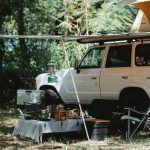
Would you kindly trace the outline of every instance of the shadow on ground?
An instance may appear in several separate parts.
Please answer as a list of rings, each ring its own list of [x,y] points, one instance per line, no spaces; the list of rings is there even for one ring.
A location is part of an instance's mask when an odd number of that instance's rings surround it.
[[[43,142],[60,142],[64,144],[68,144],[75,143],[79,141],[87,140],[86,135],[85,133],[81,132],[82,133],[74,132],[69,132],[67,133],[53,133],[43,134]]]

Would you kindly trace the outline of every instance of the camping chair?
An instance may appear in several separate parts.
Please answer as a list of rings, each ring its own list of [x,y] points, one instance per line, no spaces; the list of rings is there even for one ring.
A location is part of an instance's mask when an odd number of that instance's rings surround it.
[[[150,132],[150,126],[149,128],[150,123],[150,119],[149,116],[150,112],[150,108],[149,106],[147,110],[144,114],[144,112],[141,112],[131,108],[126,108],[124,109],[128,110],[128,114],[121,117],[122,122],[123,120],[127,120],[127,127],[126,136],[126,140],[132,140],[133,137],[138,130],[142,129],[146,129],[147,128]],[[136,126],[132,127],[130,126],[134,124],[134,125]],[[130,115],[133,114],[135,115]]]

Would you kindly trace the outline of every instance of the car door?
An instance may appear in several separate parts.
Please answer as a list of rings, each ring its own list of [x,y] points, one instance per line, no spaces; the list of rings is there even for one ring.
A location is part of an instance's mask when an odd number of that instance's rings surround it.
[[[100,91],[100,78],[101,66],[103,58],[104,53],[105,51],[105,47],[93,47],[95,48],[91,48],[83,58],[80,63],[77,69],[78,70],[72,70],[73,78],[74,76],[75,83],[80,101],[84,104],[87,104],[92,102],[92,100],[101,98]],[[74,83],[70,82],[71,95],[73,103],[77,100],[73,84]]]
[[[136,44],[135,45],[135,49],[134,49],[135,51],[133,57],[134,66],[131,71],[131,83],[130,83],[132,87],[138,87],[142,89],[146,92],[149,97],[150,97],[150,43],[138,43]],[[144,100],[144,97],[143,98]]]
[[[119,99],[119,93],[122,88],[128,86],[130,83],[130,79],[131,61],[131,57],[132,45],[130,44],[126,44],[128,45],[118,45],[110,46],[108,50],[107,59],[106,57],[105,67],[102,69],[101,74],[100,81],[101,91],[101,95],[103,99],[106,99],[115,100]]]

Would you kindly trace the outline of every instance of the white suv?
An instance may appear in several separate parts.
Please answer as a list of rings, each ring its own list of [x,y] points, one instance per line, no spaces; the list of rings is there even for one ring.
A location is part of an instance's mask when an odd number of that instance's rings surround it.
[[[124,42],[108,42],[100,43],[103,45],[99,45],[91,47],[83,57],[76,68],[71,68],[75,83],[81,104],[85,104],[87,105],[94,104],[96,105],[100,104],[98,108],[104,108],[104,102],[108,106],[110,101],[110,107],[114,104],[122,107],[131,106],[136,107],[140,109],[145,109],[150,103],[150,40],[145,40],[141,39],[141,40],[128,41]],[[71,77],[69,69],[64,69],[56,72],[55,76],[59,79],[54,83],[48,83],[48,73],[38,75],[36,79],[37,89],[42,89],[46,90],[50,89],[56,92],[59,96],[62,101],[67,104],[77,104],[77,100]]]

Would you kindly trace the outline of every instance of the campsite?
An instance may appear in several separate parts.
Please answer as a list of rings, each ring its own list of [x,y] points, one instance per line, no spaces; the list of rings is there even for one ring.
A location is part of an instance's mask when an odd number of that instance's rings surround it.
[[[10,2],[3,0],[0,7],[0,15],[1,19],[0,26],[0,100],[0,149],[64,149],[68,150],[79,149],[91,150],[102,149],[150,149],[150,143],[149,139],[150,133],[150,51],[150,0],[114,0],[113,2],[109,0],[79,0],[75,1],[69,0],[44,1],[14,0]]]
[[[1,124],[0,127],[0,149],[3,150],[9,149],[13,150],[20,149],[25,149],[29,150],[34,149],[40,150],[38,149],[44,149],[69,150],[84,150],[89,149],[89,145],[88,143],[85,135],[83,135],[79,137],[78,134],[64,135],[63,136],[53,135],[53,137],[49,136],[47,141],[44,141],[44,143],[40,144],[35,143],[34,141],[29,138],[23,139],[18,138],[13,138],[11,135],[12,131],[17,120],[16,112],[15,114],[13,109],[10,111],[4,112],[0,112],[2,117],[0,119]],[[143,133],[139,133],[133,141],[127,141],[123,139],[120,135],[121,134],[113,134],[115,135],[109,137],[102,141],[91,141],[91,147],[95,150],[107,150],[111,149],[114,150],[119,149],[117,150],[123,149],[121,150],[127,149],[132,150],[136,149],[145,150],[150,148],[149,139],[150,134],[149,133],[141,132]]]

